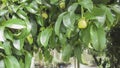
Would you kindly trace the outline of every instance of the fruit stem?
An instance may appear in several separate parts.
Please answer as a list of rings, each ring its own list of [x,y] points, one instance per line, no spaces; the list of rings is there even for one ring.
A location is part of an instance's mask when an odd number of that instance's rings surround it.
[[[81,16],[83,19],[84,11],[83,6],[81,6]]]

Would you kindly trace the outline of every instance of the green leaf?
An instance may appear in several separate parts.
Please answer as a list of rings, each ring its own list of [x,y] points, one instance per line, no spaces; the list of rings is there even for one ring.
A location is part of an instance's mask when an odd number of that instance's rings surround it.
[[[42,17],[40,16],[36,16],[37,23],[41,26],[44,26],[44,22]]]
[[[23,48],[24,44],[24,39],[17,39],[15,40],[14,38],[13,42],[13,46],[18,50],[21,50]]]
[[[18,34],[14,34],[14,35],[17,39],[21,39],[26,38],[29,34],[31,30],[31,26],[30,22],[26,20],[25,22],[26,24],[26,28],[21,30]]]
[[[6,41],[5,43],[4,41],[4,45],[3,43],[5,52],[7,55],[11,55],[12,53],[11,49],[10,42]]]
[[[37,37],[37,43],[39,47],[41,44],[40,37],[41,39],[41,33],[40,31]]]
[[[4,26],[9,28],[18,30],[18,33],[16,30],[17,34],[13,34],[15,38],[16,37],[17,39],[21,39],[24,38],[30,33],[31,29],[31,25],[28,20],[27,22],[26,20],[24,21],[20,19],[16,19],[18,18],[14,19],[10,19],[4,22],[3,24]],[[14,31],[14,33],[15,33],[15,32]]]
[[[15,29],[21,29],[26,28],[26,24],[23,20],[19,19],[10,19],[8,20],[2,24],[6,27],[7,27]]]
[[[9,11],[7,10],[0,10],[0,16],[6,15],[5,14]]]
[[[52,61],[52,57],[49,50],[47,48],[44,52],[44,60],[50,62]]]
[[[95,19],[95,17],[92,13],[88,12],[85,12],[84,15],[85,18],[89,20]]]
[[[37,33],[37,27],[38,29],[37,24],[37,22],[33,19],[35,18],[31,18],[30,23],[31,21],[31,29],[32,27],[31,32],[32,36],[35,37]],[[29,29],[29,31],[30,31],[30,30]]]
[[[97,50],[100,50],[98,49],[99,45],[99,42],[97,32],[97,28],[96,28],[93,26],[92,25],[90,29],[91,39],[92,43],[94,48]]]
[[[30,3],[30,7],[31,7],[36,10],[38,10],[38,5],[36,1],[32,1],[31,5]]]
[[[64,15],[63,18],[63,23],[65,27],[70,29],[71,30],[75,29],[74,28],[74,26],[72,25],[74,25],[72,21],[71,20],[69,12],[68,14]]]
[[[94,7],[92,11],[93,12],[86,12],[84,16],[88,19],[95,20],[97,23],[94,24],[99,25],[103,26],[105,23],[106,19],[106,15],[107,11],[106,8],[104,8],[100,7],[102,8]]]
[[[55,4],[59,1],[57,0],[50,0],[50,1],[51,4]]]
[[[69,61],[70,56],[71,58],[72,51],[72,47],[70,45],[66,45],[62,53],[62,57],[64,61]]]
[[[106,34],[103,28],[101,27],[100,27],[97,32],[98,33],[99,43],[100,47],[99,45],[100,51],[101,51],[105,49],[106,47]]]
[[[104,5],[100,5],[101,9],[105,10],[105,12],[106,16],[110,23],[112,25],[115,19],[114,18],[113,13],[112,13],[110,8],[109,8]]]
[[[107,5],[105,4],[109,3],[110,0],[91,0],[96,4],[102,4]]]
[[[19,63],[17,59],[13,56],[6,56],[4,60],[5,64],[5,68],[21,68]]]
[[[8,9],[11,11],[16,13],[18,9],[21,9],[19,8],[23,5],[18,5],[20,6],[13,4],[12,3],[9,7],[8,5]]]
[[[35,1],[39,4],[42,4],[42,0],[37,0]]]
[[[5,68],[14,68],[13,61],[10,60],[9,56],[7,56],[4,58]]]
[[[19,62],[21,67],[22,68],[24,68],[24,64],[25,65],[22,59],[21,58]]]
[[[29,12],[34,14],[38,12],[33,8],[29,6],[26,7],[26,8]]]
[[[79,45],[79,47],[75,47],[74,51],[74,55],[77,59],[79,62],[83,63],[82,58],[82,49]]]
[[[59,15],[57,20],[55,24],[55,34],[59,36],[60,26],[62,22],[63,16],[63,15],[67,13],[65,12],[64,12]]]
[[[78,6],[78,3],[73,3],[70,7],[69,5],[68,12],[74,12]]]
[[[30,45],[31,44],[33,43],[33,38],[31,34],[27,36],[27,39]]]
[[[7,30],[4,31],[5,38],[10,40],[13,41],[13,35],[11,31]]]
[[[99,23],[101,23],[99,24],[103,26],[106,20],[106,16],[104,15],[102,16],[96,16],[96,18],[98,22]]]
[[[19,56],[23,55],[23,51],[21,50],[15,49],[17,48],[12,48],[12,54],[14,54],[18,56]]]
[[[117,13],[118,14],[120,14],[120,6],[116,4],[114,5],[113,6],[112,4],[111,9]]]
[[[113,24],[115,20],[113,15],[110,9],[108,8],[106,13],[107,15],[107,19],[110,21],[111,25]]]
[[[20,40],[14,40],[13,42],[13,46],[17,49],[20,50]]]
[[[65,45],[67,40],[64,34],[60,33],[59,38],[60,43],[64,45]]]
[[[95,7],[94,7],[92,11],[93,12],[89,12],[95,16],[101,16],[105,15],[106,11],[106,9]]]
[[[88,46],[88,44],[89,44],[91,40],[90,35],[90,27],[86,28],[85,30],[81,30],[81,37],[80,35],[81,39],[86,46]]]
[[[17,14],[20,18],[25,20],[26,18],[27,20],[27,13],[25,13],[25,10],[24,12],[21,8],[18,12],[17,10]]]
[[[17,59],[13,56],[8,56],[8,57],[11,61],[14,67],[15,68],[21,68],[19,63]]]
[[[103,51],[105,49],[106,45],[106,35],[104,29],[101,27],[97,28],[93,26],[91,26],[90,30],[91,40],[92,44],[95,49],[95,50],[99,51]]]
[[[39,53],[39,59],[42,60],[43,59],[43,55],[41,51]]]
[[[43,31],[42,32],[40,38],[40,40],[41,44],[45,47],[48,45],[49,39],[52,34],[52,30],[54,29],[51,28],[47,28]]]
[[[79,3],[81,6],[87,9],[89,10],[87,11],[91,11],[93,8],[93,4],[92,0],[80,0]]]
[[[57,41],[56,36],[54,32],[54,30],[49,40],[49,47],[51,48],[55,48],[57,45]]]
[[[4,28],[0,28],[0,41],[3,41],[3,43],[6,39],[4,35]]]
[[[68,29],[66,31],[66,37],[70,38],[71,36],[72,30]]]
[[[26,52],[25,57],[25,68],[30,68],[32,57],[32,55],[28,52]]]

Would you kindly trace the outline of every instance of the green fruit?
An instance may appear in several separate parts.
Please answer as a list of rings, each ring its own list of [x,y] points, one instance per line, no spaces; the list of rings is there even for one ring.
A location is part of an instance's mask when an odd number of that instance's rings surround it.
[[[83,29],[87,27],[87,23],[84,17],[80,19],[79,18],[78,24],[78,28]]]
[[[43,12],[42,15],[43,18],[47,19],[48,18],[48,14],[45,12]]]
[[[66,8],[65,7],[65,2],[60,2],[59,7],[62,9]]]

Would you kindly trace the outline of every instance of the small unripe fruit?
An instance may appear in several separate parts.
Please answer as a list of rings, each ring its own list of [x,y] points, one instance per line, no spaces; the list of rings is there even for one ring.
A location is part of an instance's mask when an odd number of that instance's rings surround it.
[[[80,19],[79,18],[78,24],[78,28],[83,29],[87,27],[87,23],[84,17]]]
[[[42,15],[43,18],[47,19],[48,18],[48,14],[45,12],[43,12]]]
[[[65,2],[60,2],[59,7],[62,9],[66,8],[65,7]]]

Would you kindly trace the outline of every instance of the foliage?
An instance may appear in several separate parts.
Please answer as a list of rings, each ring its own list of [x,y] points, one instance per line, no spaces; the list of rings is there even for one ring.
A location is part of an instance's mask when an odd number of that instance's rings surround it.
[[[68,61],[70,57],[76,57],[79,61],[81,63],[85,63],[82,59],[82,53],[85,49],[89,49],[92,54],[93,55],[100,56],[103,54],[105,54],[107,41],[106,36],[107,33],[110,29],[112,27],[119,21],[120,9],[119,3],[120,1],[114,0],[1,0],[0,3],[0,60],[4,59],[5,64],[6,68],[30,68],[30,67],[32,56],[34,56],[34,52],[40,52],[40,56],[44,57],[44,60],[51,62],[52,60],[52,56],[50,52],[51,50],[55,49],[59,52],[62,52],[63,56],[63,60]],[[85,27],[84,28],[79,28],[78,25],[79,20],[83,19],[85,17],[84,21],[86,25],[87,26],[81,25],[80,26]]]

